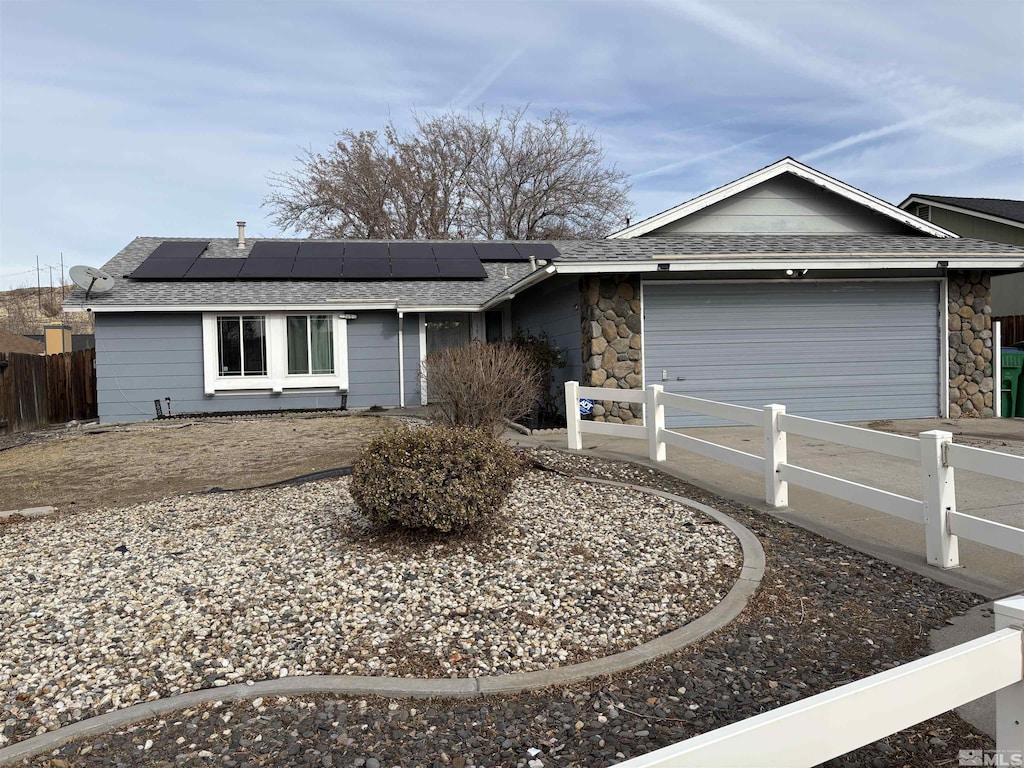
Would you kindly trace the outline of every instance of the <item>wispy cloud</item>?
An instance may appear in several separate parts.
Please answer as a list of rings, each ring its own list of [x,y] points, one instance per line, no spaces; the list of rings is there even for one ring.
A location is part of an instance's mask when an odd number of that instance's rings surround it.
[[[452,106],[457,110],[463,111],[479,105],[480,100],[497,81],[504,75],[529,48],[529,43],[524,43],[513,50],[509,55],[499,58],[488,67],[484,69],[458,92],[452,99]]]
[[[777,134],[777,132],[771,132],[710,151],[695,155],[642,172],[634,174],[630,177],[634,182],[656,176],[662,176],[702,163],[729,155],[748,147],[762,143],[767,139]]]
[[[859,132],[811,151],[800,154],[800,159],[805,162],[812,162],[856,146],[871,142],[910,130],[925,127],[949,115],[951,110],[947,109],[941,109],[919,117],[907,119],[878,128]]]

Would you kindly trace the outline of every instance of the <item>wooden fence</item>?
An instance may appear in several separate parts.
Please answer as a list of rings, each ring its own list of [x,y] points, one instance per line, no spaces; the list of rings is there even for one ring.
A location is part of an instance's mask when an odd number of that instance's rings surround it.
[[[23,432],[47,425],[97,417],[95,349],[85,349],[74,352],[50,355],[0,354],[0,433]]]
[[[993,322],[999,321],[1001,325],[1001,330],[1000,334],[1002,347],[1006,347],[1024,342],[1024,315],[993,318]]]

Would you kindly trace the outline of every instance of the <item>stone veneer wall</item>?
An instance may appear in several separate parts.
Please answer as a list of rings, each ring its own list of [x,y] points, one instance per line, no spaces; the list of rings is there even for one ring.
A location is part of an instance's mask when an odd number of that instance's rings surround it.
[[[637,275],[584,276],[580,281],[582,326],[581,336],[584,367],[582,386],[607,387],[610,391],[609,399],[595,403],[593,415],[594,420],[614,423],[643,424],[643,404],[615,401],[610,392],[615,389],[641,389],[643,380],[641,330],[640,283]]]
[[[995,385],[993,378],[993,346],[991,324],[991,275],[977,271],[966,272],[950,272],[948,276],[948,308],[949,322],[948,345],[949,367],[949,414],[950,418],[986,416],[994,416],[993,403]]]

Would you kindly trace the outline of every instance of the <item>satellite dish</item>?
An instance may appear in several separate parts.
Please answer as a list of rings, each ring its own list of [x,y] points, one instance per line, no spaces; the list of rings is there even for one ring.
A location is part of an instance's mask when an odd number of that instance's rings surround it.
[[[101,269],[77,264],[69,269],[69,276],[74,283],[86,291],[86,300],[91,293],[104,293],[114,288],[114,279]]]

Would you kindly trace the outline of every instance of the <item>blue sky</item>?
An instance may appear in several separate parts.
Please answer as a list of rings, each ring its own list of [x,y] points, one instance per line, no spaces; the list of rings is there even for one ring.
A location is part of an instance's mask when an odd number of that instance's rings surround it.
[[[911,192],[1024,198],[1024,3],[1019,0],[864,2],[858,0],[721,2],[536,3],[266,2],[49,2],[45,0],[0,0],[0,288],[34,284],[35,256],[44,264],[102,264],[135,236],[232,236],[236,219],[247,219],[251,236],[278,235],[261,206],[270,172],[290,170],[301,147],[325,148],[340,128],[376,129],[390,116],[407,125],[410,114],[529,104],[536,115],[558,107],[597,131],[610,160],[631,175],[637,213],[649,215],[789,155],[894,203]]]

